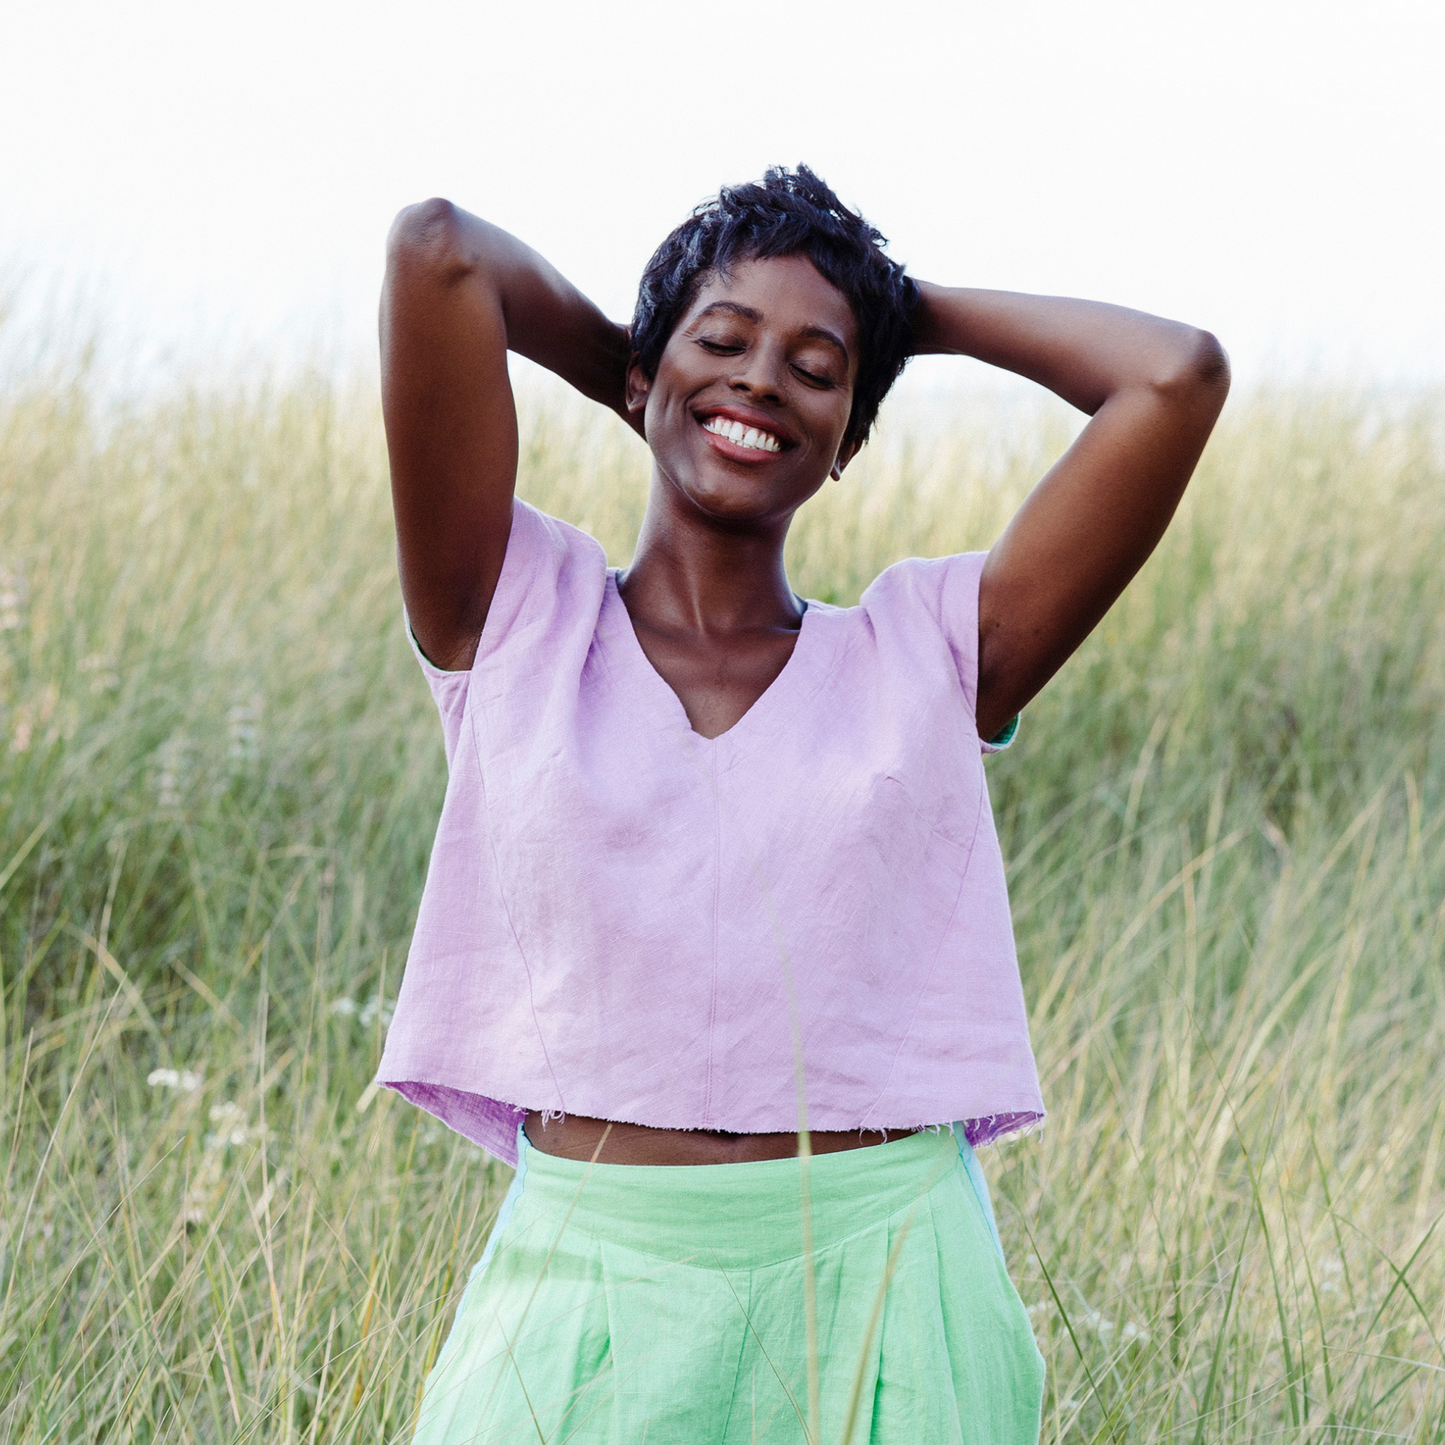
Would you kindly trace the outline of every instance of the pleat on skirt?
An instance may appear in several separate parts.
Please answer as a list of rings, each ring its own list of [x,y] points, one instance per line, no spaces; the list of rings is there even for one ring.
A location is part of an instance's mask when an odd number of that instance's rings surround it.
[[[549,1156],[521,1143],[518,1172],[425,1390],[413,1445],[498,1445],[503,1442],[574,1442],[578,1445],[953,1445],[1036,1445],[1045,1370],[1024,1309],[1004,1264],[982,1173],[961,1133],[923,1131],[878,1145],[816,1157],[709,1166],[590,1165]]]

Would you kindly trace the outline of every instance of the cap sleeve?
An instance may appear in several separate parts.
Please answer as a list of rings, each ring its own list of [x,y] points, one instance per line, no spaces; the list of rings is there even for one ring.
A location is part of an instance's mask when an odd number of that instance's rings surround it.
[[[450,768],[461,730],[471,673],[467,671],[451,671],[440,668],[424,655],[412,629],[409,618],[403,608],[403,619],[408,641],[425,677],[440,716],[444,738],[445,755]]]
[[[429,686],[441,718],[448,766],[452,765],[476,671],[509,648],[540,648],[545,655],[547,642],[567,620],[595,622],[605,570],[605,557],[599,545],[584,533],[541,512],[516,498],[503,564],[471,670],[450,672],[435,665],[422,651],[404,614],[408,639]]]
[[[906,559],[885,570],[864,594],[862,605],[871,612],[883,608],[903,620],[911,614],[916,625],[933,626],[947,646],[970,713],[976,715],[979,655],[979,588],[987,552],[970,552],[933,559]],[[1019,722],[1016,716],[992,740],[979,739],[983,752],[998,752],[1012,743]]]

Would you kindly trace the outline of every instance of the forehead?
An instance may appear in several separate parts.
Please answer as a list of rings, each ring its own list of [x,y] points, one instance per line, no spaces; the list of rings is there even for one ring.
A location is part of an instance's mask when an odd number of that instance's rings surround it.
[[[800,255],[765,258],[750,257],[733,261],[726,271],[711,270],[702,277],[683,323],[687,324],[720,299],[759,312],[764,322],[792,330],[822,328],[839,335],[851,353],[857,346],[857,321],[848,298],[821,274],[807,257]]]

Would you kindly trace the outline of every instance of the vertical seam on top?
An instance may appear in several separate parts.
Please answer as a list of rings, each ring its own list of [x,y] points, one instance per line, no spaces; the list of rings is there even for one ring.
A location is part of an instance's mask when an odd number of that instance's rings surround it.
[[[871,1128],[872,1116],[886,1096],[898,1063],[911,1036],[926,992],[933,979],[939,957],[946,943],[963,896],[985,807],[989,807],[990,803],[986,788],[981,778],[979,806],[970,840],[968,855],[959,880],[958,889],[948,918],[928,968],[922,979],[907,1026],[900,1039],[879,1092],[863,1115],[862,1128]],[[983,766],[981,756],[977,763],[981,775]]]
[[[711,753],[710,779],[712,788],[715,822],[714,883],[714,905],[712,923],[712,973],[708,1025],[706,1081],[702,1125],[704,1129],[711,1127],[711,1108],[713,1087],[715,1034],[718,999],[721,872],[721,819],[720,786],[718,771],[718,752],[715,741]]]
[[[540,1047],[556,1093],[557,1108],[566,1112],[565,1099],[548,1050],[535,1002],[535,988],[531,969],[515,923],[506,890],[503,884],[490,815],[482,752],[477,732],[476,710],[474,703],[476,692],[469,688],[467,711],[472,743],[476,754],[478,786],[481,793],[484,824],[491,864],[497,883],[497,892],[508,927],[527,978],[529,1008]]]

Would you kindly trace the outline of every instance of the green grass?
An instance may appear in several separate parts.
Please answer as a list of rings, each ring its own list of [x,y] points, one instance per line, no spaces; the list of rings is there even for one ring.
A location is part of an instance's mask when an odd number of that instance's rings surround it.
[[[402,1440],[507,1173],[398,1099],[366,1092],[401,969],[445,776],[436,717],[401,633],[380,425],[373,397],[313,380],[102,406],[82,371],[22,375],[0,407],[0,1442]],[[1445,730],[1445,403],[1294,393],[1234,401],[1173,530],[1122,603],[1028,714],[1017,746],[989,765],[1050,1120],[1042,1133],[985,1153],[1011,1266],[1049,1364],[1045,1441],[1445,1440]],[[985,546],[1068,434],[1058,411],[998,413],[977,399],[912,430],[901,419],[799,521],[790,556],[799,591],[847,603],[894,558]],[[524,421],[522,494],[584,526],[625,561],[644,501],[646,454],[617,423],[549,398]]]

